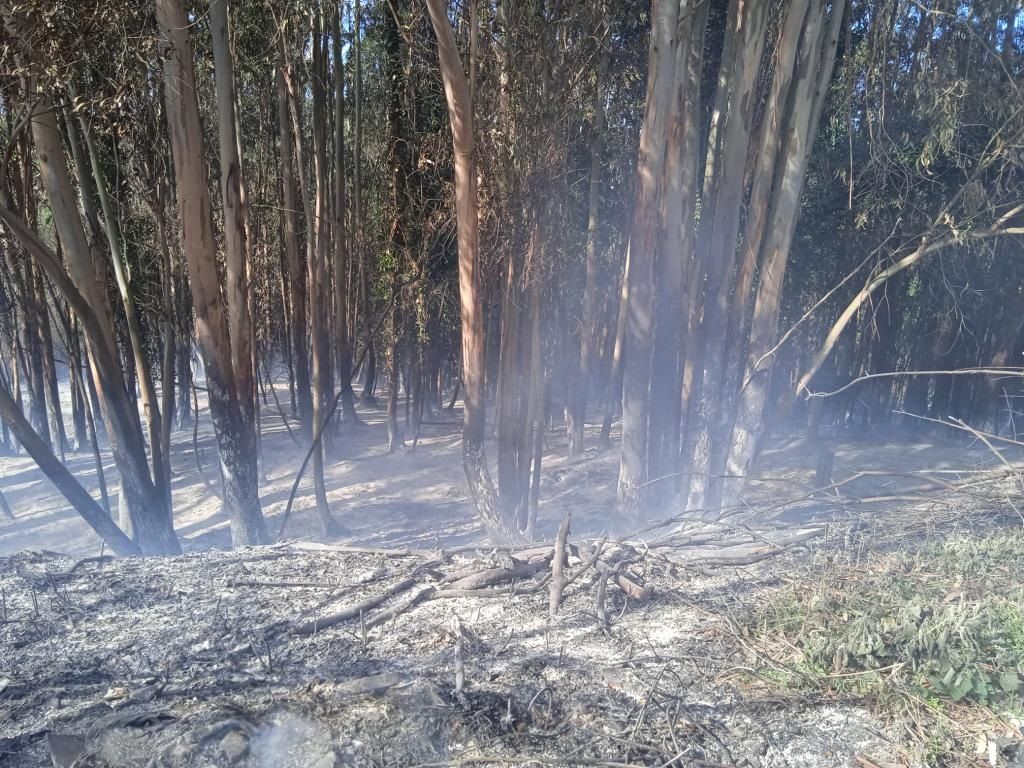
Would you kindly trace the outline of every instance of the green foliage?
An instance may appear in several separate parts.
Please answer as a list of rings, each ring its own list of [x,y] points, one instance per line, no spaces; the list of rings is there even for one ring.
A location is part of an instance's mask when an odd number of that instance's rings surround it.
[[[905,685],[918,696],[939,703],[943,698],[1019,710],[1024,670],[1024,592],[1019,554],[1024,543],[1024,536],[1018,533],[983,537],[963,536],[913,555],[885,556],[860,569],[845,569],[832,574],[816,592],[793,589],[753,621],[766,640],[781,635],[801,653],[796,666],[807,678],[826,684],[852,679],[871,684],[877,693],[892,685]]]

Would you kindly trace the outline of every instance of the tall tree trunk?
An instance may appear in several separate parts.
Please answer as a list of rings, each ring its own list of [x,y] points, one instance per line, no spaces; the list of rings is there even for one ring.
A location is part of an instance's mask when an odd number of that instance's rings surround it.
[[[724,119],[718,156],[710,163],[714,168],[710,194],[702,200],[701,222],[697,242],[699,257],[705,269],[703,317],[695,340],[695,355],[703,360],[703,370],[695,368],[692,394],[693,402],[687,428],[691,451],[689,505],[693,510],[704,507],[713,469],[712,454],[717,422],[717,410],[724,374],[724,335],[744,190],[744,175],[757,100],[756,90],[768,23],[769,5],[757,0],[740,0],[739,24],[732,60],[723,60],[722,67],[734,70],[726,77],[732,89]]]
[[[73,450],[78,453],[85,449],[86,435],[83,402],[74,369],[79,356],[75,348],[77,343],[72,323],[72,315],[51,286],[47,284],[49,291],[52,310],[52,318],[57,324],[57,334],[65,353],[65,363],[68,373],[68,386],[73,422],[76,432],[76,444]],[[56,378],[54,376],[54,398],[59,403]],[[2,354],[0,355],[0,373],[3,369]],[[51,348],[53,342],[51,333]]]
[[[278,96],[279,142],[284,208],[284,238],[288,272],[288,282],[291,316],[290,320],[292,365],[294,369],[294,385],[296,392],[299,419],[305,436],[310,440],[313,432],[312,401],[307,350],[306,286],[306,267],[299,249],[297,212],[298,202],[296,197],[293,152],[289,112],[287,87],[284,74],[285,60],[282,50],[280,64],[276,73]]]
[[[314,110],[313,117],[315,180],[317,197],[315,214],[310,198],[310,185],[306,175],[306,167],[301,128],[302,124],[300,101],[290,66],[282,69],[286,86],[299,191],[306,227],[306,275],[309,294],[311,347],[312,437],[316,443],[313,450],[313,470],[317,511],[323,533],[328,536],[334,526],[327,500],[323,471],[323,442],[316,439],[326,426],[323,422],[326,394],[326,376],[330,363],[325,351],[323,316],[323,291],[325,280],[322,273],[326,250],[321,247],[319,221],[326,190],[322,183],[321,172],[325,167],[319,156],[324,149],[323,104],[323,85],[320,79],[320,37],[314,29],[315,57],[312,87]],[[282,57],[287,61],[287,50],[282,36]]]
[[[327,199],[328,195],[327,170],[325,94],[326,62],[320,14],[314,10],[312,37],[312,75],[311,79],[313,155],[315,190],[315,212],[310,217],[309,188],[303,181],[303,162],[298,104],[294,90],[289,82],[289,97],[293,110],[293,128],[296,140],[296,157],[300,167],[300,180],[307,222],[307,252],[310,301],[310,331],[312,343],[311,370],[314,435],[326,430],[325,417],[328,400],[333,396],[330,378],[332,366],[327,336],[327,310],[330,300],[327,272],[328,245],[327,226]],[[324,446],[321,440],[314,449],[314,481],[318,515],[324,536],[332,534],[333,523],[326,495],[323,465]]]
[[[22,367],[27,375],[30,419],[34,429],[48,446],[53,447],[47,410],[43,343],[38,331],[41,325],[42,310],[35,287],[37,280],[37,269],[30,261],[25,264],[25,272],[22,282],[22,309],[19,328],[26,364]]]
[[[164,510],[159,496],[149,476],[141,430],[136,417],[128,403],[120,361],[111,344],[99,316],[63,268],[60,259],[21,219],[4,206],[0,206],[0,218],[46,271],[82,322],[95,358],[90,356],[92,374],[96,390],[107,410],[109,421],[108,432],[114,454],[128,498],[138,548],[144,554],[173,554],[181,552],[168,517]],[[62,164],[63,157],[41,152],[41,164],[48,167],[44,179],[49,175],[54,193],[50,203],[54,214],[67,212],[66,204],[72,199],[60,185],[60,172],[52,166]],[[68,260],[68,264],[81,268],[83,250],[88,259],[87,249],[80,245],[73,251],[77,256]],[[74,237],[74,227],[65,219],[68,237]],[[82,285],[90,291],[97,287],[86,280]],[[34,457],[41,466],[49,464],[46,458]]]
[[[164,55],[166,112],[172,147],[183,250],[187,260],[197,319],[197,334],[205,365],[209,403],[220,454],[224,488],[224,502],[231,524],[233,542],[237,545],[264,543],[268,538],[257,494],[257,458],[253,425],[243,420],[239,389],[232,365],[228,321],[218,279],[211,205],[207,185],[194,68],[188,31],[190,26],[178,0],[157,0],[157,18]]]
[[[372,298],[370,291],[369,266],[364,241],[364,210],[362,184],[362,42],[361,27],[362,21],[361,0],[354,0],[354,80],[353,85],[354,119],[353,199],[355,247],[358,256],[359,274],[359,296],[365,348],[369,351],[365,356],[365,376],[361,401],[367,405],[375,405],[376,367],[377,361],[373,335]]]
[[[617,302],[617,308],[614,314],[615,330],[610,336],[612,347],[609,372],[606,384],[605,401],[605,410],[599,442],[599,446],[603,449],[610,447],[610,433],[617,406],[621,402],[623,379],[623,353],[628,301],[628,284],[630,252],[627,242],[622,275],[622,281]]]
[[[593,107],[594,119],[589,147],[590,163],[588,194],[588,212],[582,321],[580,333],[580,356],[579,371],[575,383],[572,424],[574,428],[569,437],[569,457],[578,457],[584,453],[584,436],[587,402],[594,385],[593,371],[595,354],[597,315],[598,242],[601,184],[604,148],[604,133],[606,128],[605,89],[609,63],[607,44],[609,25],[607,6],[602,4],[600,33],[597,37],[600,48]]]
[[[133,399],[126,390],[105,288],[98,278],[76,205],[74,192],[66,165],[54,105],[44,93],[37,93],[31,122],[34,141],[38,152],[40,173],[68,268],[66,272],[59,258],[21,219],[4,206],[0,206],[0,217],[44,270],[82,322],[92,349],[92,376],[108,422],[108,436],[127,496],[135,540],[143,554],[172,554],[180,551],[169,512],[149,473],[144,442]]]
[[[654,351],[651,389],[652,415],[650,419],[648,466],[650,490],[655,509],[665,505],[676,487],[682,400],[682,344],[687,314],[684,299],[694,243],[693,228],[697,174],[700,87],[704,33],[708,4],[702,2],[695,8],[687,2],[682,5],[676,56],[674,86],[666,149],[666,166],[660,213],[660,246],[657,254]]]
[[[35,282],[39,324],[37,330],[42,353],[44,378],[52,441],[57,447],[61,460],[65,462],[66,454],[69,449],[61,406],[55,360],[54,340],[47,301],[43,284],[43,275],[37,271]]]
[[[735,415],[735,402],[739,392],[741,375],[745,369],[747,346],[745,336],[747,323],[754,300],[751,290],[773,202],[772,193],[778,176],[776,166],[786,129],[791,87],[795,77],[794,64],[804,33],[805,20],[808,12],[808,0],[791,0],[785,7],[785,16],[773,57],[772,76],[756,146],[756,159],[733,296],[726,315],[724,336],[721,345],[723,370],[718,372],[720,379],[711,385],[719,387],[720,393],[713,402],[713,424],[708,431],[712,438],[710,459],[706,470],[710,480],[709,488],[702,502],[707,507],[719,506],[726,475],[726,466]]]
[[[533,221],[525,264],[519,263],[522,257],[514,247],[506,257],[506,272],[501,307],[501,321],[496,410],[498,492],[506,525],[522,525],[528,489],[528,469],[529,461],[524,428],[528,423],[526,412],[529,393],[529,372],[530,350],[527,324],[530,314],[528,286],[533,278],[529,273],[538,249],[539,225]]]
[[[672,105],[679,8],[679,0],[656,0],[652,9],[652,23],[645,113],[641,133],[635,204],[631,229],[628,281],[628,297],[624,338],[622,442],[618,482],[617,507],[618,523],[625,528],[632,527],[641,517],[645,504],[648,476],[647,466],[650,390],[654,336],[654,273],[659,225],[659,193],[664,173],[667,124]]]
[[[342,416],[347,423],[355,424],[360,421],[355,411],[352,384],[352,356],[348,301],[349,297],[347,278],[349,267],[349,234],[346,227],[346,189],[344,124],[345,126],[344,63],[342,57],[341,18],[343,5],[339,5],[337,12],[333,16],[333,46],[335,89],[335,195],[334,206],[335,242],[334,270],[335,292],[335,342],[337,351],[338,385],[342,391],[341,398]]]
[[[389,394],[387,408],[387,449],[390,454],[405,443],[398,424],[399,375],[405,332],[402,273],[409,260],[408,247],[409,243],[408,230],[411,225],[408,179],[411,165],[410,138],[403,100],[408,84],[408,72],[402,61],[399,16],[405,4],[396,0],[385,15],[384,35],[385,75],[390,87],[387,116],[389,140],[388,157],[391,181],[391,204],[393,219],[389,240],[394,249],[394,288],[399,294],[392,303],[390,312],[391,335],[389,355]]]
[[[176,364],[176,374],[177,390],[176,401],[177,405],[175,422],[178,429],[191,428],[193,421],[198,416],[192,412],[191,403],[192,376],[191,355],[192,344],[190,338],[186,338],[184,342],[177,345]]]
[[[169,491],[171,473],[170,462],[170,439],[172,415],[175,409],[175,370],[176,348],[175,309],[173,286],[174,277],[170,249],[166,227],[166,200],[168,193],[167,185],[161,180],[158,185],[154,207],[151,212],[153,216],[161,259],[161,293],[163,316],[163,353],[161,367],[161,425],[160,444]]]
[[[763,412],[768,393],[770,370],[761,362],[773,343],[777,329],[784,274],[795,227],[808,158],[831,79],[841,25],[845,11],[845,3],[833,3],[829,23],[825,24],[825,7],[817,4],[808,14],[800,54],[795,65],[794,92],[786,129],[775,204],[769,228],[770,235],[764,245],[764,262],[752,318],[747,371],[739,401],[729,450],[723,501],[727,506],[737,500],[754,455],[764,423]]]
[[[236,122],[234,68],[229,41],[228,0],[209,0],[209,14],[215,79],[224,233],[225,290],[231,362],[242,422],[250,426],[254,419],[254,374],[252,362],[252,327],[248,305],[246,216],[242,196],[242,171]]]
[[[80,378],[84,382],[86,414],[89,437],[101,498],[102,506],[108,516],[112,518],[112,509],[110,501],[102,457],[99,445],[98,432],[97,426],[103,423],[95,417],[98,409],[98,397],[92,375],[82,375],[80,370]],[[92,369],[91,354],[86,346],[84,352],[88,368]]]
[[[89,440],[89,434],[86,417],[88,396],[84,389],[81,371],[81,347],[77,329],[67,312],[67,327],[66,332],[69,343],[67,352],[72,404],[72,413],[75,435],[74,450],[77,454],[86,451]]]
[[[731,399],[738,388],[740,375],[744,369],[746,348],[739,337],[746,329],[753,302],[751,291],[760,252],[764,240],[772,202],[771,196],[776,176],[776,165],[782,143],[790,91],[795,75],[794,68],[810,0],[790,0],[773,59],[773,73],[757,144],[757,160],[754,170],[734,294],[727,320],[725,342],[726,378],[725,395]]]
[[[36,293],[34,289],[36,267],[31,259],[24,259],[22,265],[12,261],[7,276],[14,294],[11,353],[15,365],[14,372],[16,398],[20,408],[25,405],[23,390],[27,390],[29,418],[34,430],[47,442],[51,440],[47,415],[41,346],[39,336],[35,331],[39,325]],[[26,387],[20,387],[23,379]]]
[[[105,176],[91,126],[83,118],[81,125],[90,162],[94,183],[89,185],[95,189],[100,202],[115,278],[124,309],[137,380],[139,384],[144,413],[148,427],[154,484],[163,498],[167,513],[171,515],[170,479],[167,473],[162,448],[161,412],[158,403],[150,363],[146,352],[136,305],[129,283],[128,268],[122,248],[123,241],[118,212],[109,194]]]
[[[452,132],[456,183],[456,214],[458,241],[462,344],[462,377],[464,389],[463,444],[463,462],[470,490],[478,513],[493,540],[502,544],[518,543],[522,537],[504,523],[497,495],[488,471],[484,449],[485,410],[484,403],[484,346],[482,305],[480,295],[477,193],[477,183],[474,165],[474,126],[468,84],[448,17],[446,0],[427,0],[428,10],[438,43],[438,52]]]
[[[521,460],[524,466],[523,479],[524,494],[520,522],[520,527],[531,540],[535,532],[539,502],[544,434],[546,422],[545,403],[545,378],[541,337],[541,280],[538,273],[531,276],[529,291],[530,357],[528,369],[529,375],[526,409],[523,428],[523,456]]]

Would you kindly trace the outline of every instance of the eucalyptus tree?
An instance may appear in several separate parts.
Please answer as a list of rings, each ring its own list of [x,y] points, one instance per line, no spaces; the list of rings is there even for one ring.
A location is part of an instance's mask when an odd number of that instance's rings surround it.
[[[202,131],[189,27],[186,16],[178,0],[158,0],[156,10],[162,45],[167,120],[173,157],[182,247],[187,261],[197,320],[197,337],[204,358],[210,407],[220,455],[225,507],[231,523],[234,544],[258,544],[268,540],[257,491],[257,452],[253,419],[245,419],[242,402],[249,394],[242,389],[245,378],[233,366],[232,343],[228,327],[228,311],[217,270],[217,255],[213,227],[213,211],[208,190],[206,165],[202,149]],[[236,356],[243,367],[250,364],[248,357]],[[224,119],[233,119],[233,115],[223,115]]]

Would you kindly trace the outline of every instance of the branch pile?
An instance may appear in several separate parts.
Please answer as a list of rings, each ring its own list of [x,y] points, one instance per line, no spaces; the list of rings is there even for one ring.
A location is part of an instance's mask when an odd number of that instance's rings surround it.
[[[591,586],[597,585],[595,614],[603,624],[607,586],[612,585],[634,602],[647,602],[653,593],[642,574],[647,552],[625,543],[609,544],[603,539],[593,544],[568,542],[569,520],[566,516],[554,544],[513,551],[478,552],[470,566],[453,568],[455,552],[433,552],[413,550],[372,550],[373,554],[389,558],[413,557],[424,559],[409,575],[396,581],[377,593],[327,615],[298,618],[282,629],[296,636],[309,636],[346,622],[358,622],[363,631],[386,624],[426,602],[451,598],[509,598],[536,594],[548,587],[550,618],[557,616],[566,589],[584,576],[589,576]],[[357,547],[333,547],[329,545],[305,545],[300,543],[289,546],[369,553]]]

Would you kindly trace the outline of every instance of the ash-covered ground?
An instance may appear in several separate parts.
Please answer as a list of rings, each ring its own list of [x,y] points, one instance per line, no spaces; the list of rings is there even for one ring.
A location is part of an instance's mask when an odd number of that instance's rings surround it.
[[[922,765],[902,711],[879,707],[879,698],[830,685],[792,686],[801,652],[781,636],[771,645],[749,623],[759,609],[790,598],[794,586],[819,587],[838,561],[870,564],[868,551],[953,535],[1005,506],[1010,526],[1018,526],[1016,492],[989,475],[1003,466],[982,447],[940,442],[782,441],[765,452],[746,499],[748,524],[731,517],[711,535],[691,530],[660,550],[654,540],[671,529],[650,532],[652,546],[610,556],[653,591],[649,601],[629,600],[613,582],[606,587],[607,630],[597,618],[598,573],[578,556],[570,558],[565,603],[549,621],[548,563],[514,585],[502,580],[468,596],[437,596],[428,590],[451,591],[455,576],[500,567],[502,558],[471,546],[483,538],[464,490],[458,420],[432,425],[415,450],[388,455],[382,411],[361,411],[366,425],[336,441],[327,473],[329,503],[360,546],[432,549],[403,557],[345,551],[336,542],[217,552],[231,541],[219,501],[201,481],[197,463],[210,473],[215,452],[206,415],[196,441],[184,431],[172,439],[175,523],[187,555],[176,559],[94,560],[102,545],[26,457],[0,457],[0,481],[16,519],[0,521],[0,603],[0,766],[460,766],[859,766]],[[545,456],[538,533],[550,542],[564,514],[573,513],[573,542],[599,535],[614,502],[617,453],[589,450],[584,460],[566,460],[564,440],[555,434]],[[271,529],[278,532],[301,451],[267,415],[261,501]],[[318,540],[308,476],[297,498],[287,536]],[[816,487],[816,458],[826,449],[835,453],[835,487]],[[319,621],[391,591],[391,597],[327,629]],[[84,454],[68,460],[72,470],[96,496],[92,459]],[[465,689],[456,693],[456,636],[461,636]],[[799,545],[750,566],[782,541]],[[823,535],[800,542],[807,527],[823,526]],[[840,669],[836,682],[865,680]],[[958,765],[976,765],[973,745]],[[910,723],[927,737],[930,723]],[[318,621],[315,634],[297,631]],[[703,563],[690,557],[704,546]],[[913,568],[913,552],[899,562]]]
[[[289,544],[163,559],[78,559],[35,550],[0,560],[0,766],[249,766],[258,767],[525,765],[686,766],[823,766],[899,762],[878,721],[859,702],[780,695],[749,674],[752,652],[730,618],[777,585],[790,554],[752,568],[705,575],[642,552],[620,569],[653,592],[647,601],[631,599],[609,579],[605,599],[606,629],[597,618],[598,577],[579,550],[569,558],[567,575],[581,574],[566,589],[559,613],[549,620],[548,572],[542,557],[533,576],[485,587],[473,596],[441,596],[471,574],[503,567],[493,554],[466,550],[454,555],[413,554],[398,557]],[[334,626],[307,634],[311,624],[391,590],[392,597]],[[464,690],[456,691],[456,658],[462,658]]]

